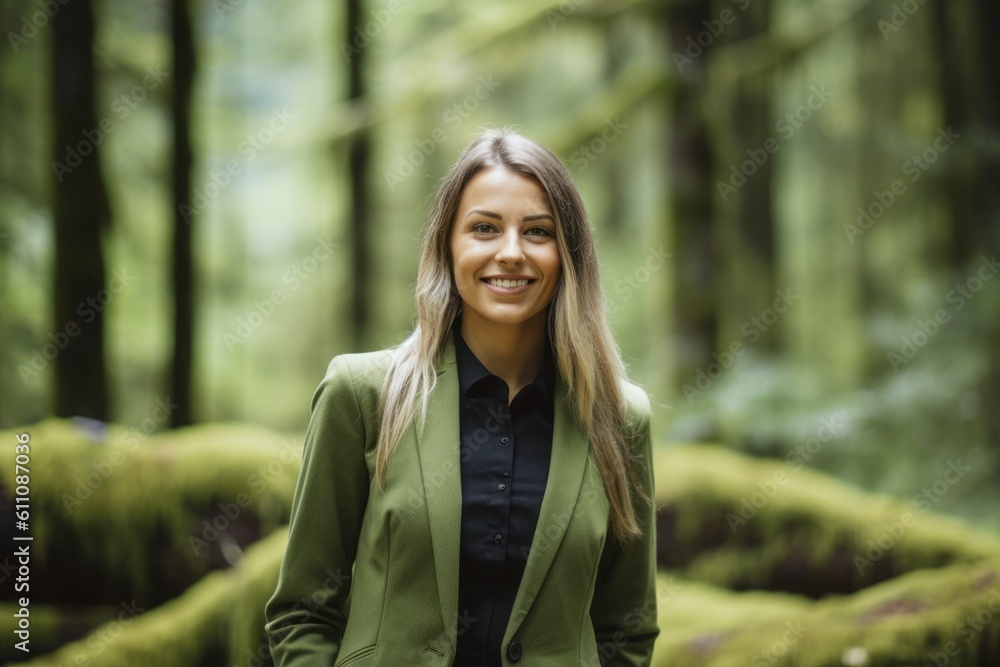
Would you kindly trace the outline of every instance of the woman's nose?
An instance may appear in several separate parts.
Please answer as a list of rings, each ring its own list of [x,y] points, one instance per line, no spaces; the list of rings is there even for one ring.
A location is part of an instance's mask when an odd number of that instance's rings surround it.
[[[525,256],[521,245],[522,241],[521,236],[518,230],[513,229],[503,235],[500,244],[496,258],[498,262],[510,262],[517,263],[522,262]]]

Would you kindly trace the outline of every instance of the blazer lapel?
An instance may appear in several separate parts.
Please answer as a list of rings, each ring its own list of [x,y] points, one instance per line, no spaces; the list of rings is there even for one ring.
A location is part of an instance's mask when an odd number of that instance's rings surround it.
[[[424,430],[417,434],[418,455],[428,511],[432,546],[444,627],[457,633],[458,595],[462,501],[461,486],[459,390],[454,340],[449,334],[441,363],[438,368],[437,385],[429,400],[427,421]]]
[[[429,401],[427,422],[423,431],[417,433],[418,454],[429,517],[432,546],[444,627],[457,632],[462,493],[461,486],[459,387],[454,340],[449,335],[438,371],[437,385]],[[589,440],[572,415],[567,400],[567,388],[557,372],[555,396],[552,449],[548,476],[535,532],[504,640],[507,644],[526,616],[561,544],[580,492],[590,445]]]
[[[526,616],[550,568],[555,554],[559,549],[574,511],[581,488],[590,445],[588,438],[572,415],[567,398],[567,388],[557,372],[554,412],[552,448],[549,472],[538,521],[529,552],[524,573],[516,596],[504,640],[505,646],[509,643]]]

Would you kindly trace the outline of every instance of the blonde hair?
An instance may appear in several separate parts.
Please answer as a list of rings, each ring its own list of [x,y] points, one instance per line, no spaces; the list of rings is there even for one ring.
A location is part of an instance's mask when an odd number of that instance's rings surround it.
[[[382,419],[376,450],[376,476],[380,488],[384,488],[387,462],[392,452],[416,417],[421,430],[426,421],[429,398],[436,386],[437,369],[461,303],[454,281],[450,244],[451,229],[463,188],[476,173],[486,168],[501,167],[534,177],[546,191],[556,226],[556,240],[563,273],[548,308],[547,328],[560,376],[565,380],[571,411],[589,437],[609,501],[612,530],[621,542],[641,535],[629,486],[636,489],[639,503],[647,500],[638,478],[629,444],[630,433],[624,385],[627,380],[624,362],[607,320],[605,296],[601,286],[598,260],[583,202],[570,174],[556,155],[536,142],[507,129],[489,129],[470,143],[439,185],[422,236],[415,293],[416,323],[412,332],[394,350],[379,399],[379,413]]]

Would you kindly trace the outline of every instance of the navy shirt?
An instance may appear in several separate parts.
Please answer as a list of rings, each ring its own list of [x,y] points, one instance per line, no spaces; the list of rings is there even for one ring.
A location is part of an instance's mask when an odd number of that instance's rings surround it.
[[[459,626],[454,667],[500,667],[501,645],[532,542],[549,471],[553,425],[555,362],[547,335],[543,367],[534,382],[522,388],[508,405],[510,388],[504,380],[488,371],[473,353],[461,336],[459,315],[453,327],[460,384],[460,423],[462,506],[459,587]]]

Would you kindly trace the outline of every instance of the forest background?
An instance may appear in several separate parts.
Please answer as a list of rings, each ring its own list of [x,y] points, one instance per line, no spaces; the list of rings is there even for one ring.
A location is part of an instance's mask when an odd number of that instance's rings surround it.
[[[651,0],[473,3],[410,0],[268,3],[251,0],[3,0],[0,8],[0,249],[0,429],[21,428],[54,416],[118,424],[137,443],[172,428],[205,423],[248,423],[299,439],[308,420],[309,400],[333,355],[396,345],[412,327],[416,245],[434,187],[466,143],[486,126],[512,126],[560,154],[582,191],[597,237],[610,316],[633,378],[651,394],[658,447],[701,441],[822,471],[855,487],[960,518],[991,534],[1000,529],[1000,169],[1000,46],[993,35],[1000,11],[990,0]],[[949,470],[963,471],[957,483],[934,487]]]

